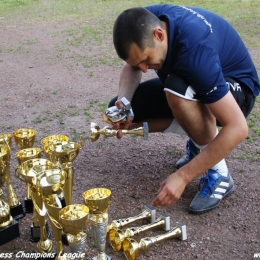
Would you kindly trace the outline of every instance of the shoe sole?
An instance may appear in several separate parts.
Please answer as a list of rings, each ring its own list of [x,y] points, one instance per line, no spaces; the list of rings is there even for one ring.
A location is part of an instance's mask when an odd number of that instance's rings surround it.
[[[220,204],[222,200],[226,198],[228,196],[232,194],[235,190],[235,184],[232,189],[227,193],[226,193],[216,206],[210,208],[206,210],[198,211],[193,211],[189,209],[189,213],[195,214],[198,215],[203,213],[208,212],[216,208]]]

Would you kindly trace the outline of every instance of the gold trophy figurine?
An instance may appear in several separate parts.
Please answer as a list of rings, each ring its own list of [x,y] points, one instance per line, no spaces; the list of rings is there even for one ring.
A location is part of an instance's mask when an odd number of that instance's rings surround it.
[[[21,150],[16,153],[16,157],[19,164],[20,165],[24,162],[30,159],[41,158],[41,152],[42,152],[40,148],[27,148]],[[26,196],[24,200],[24,209],[26,213],[33,213],[33,204],[31,196],[31,188],[29,183],[27,183],[26,186]]]
[[[90,214],[89,217],[89,221],[92,227],[94,233],[96,246],[97,246],[98,253],[97,257],[94,257],[93,260],[110,260],[111,258],[105,254],[105,250],[107,230],[108,218],[108,214],[107,212],[110,206],[111,200],[111,190],[104,188],[96,188],[85,191],[83,194],[83,197],[85,204],[89,209]]]
[[[101,134],[107,137],[117,136],[118,130],[113,129],[106,126],[104,128],[100,129],[100,127],[96,124],[92,122],[91,123],[91,135],[90,137],[92,142],[94,142],[99,139],[99,138]],[[147,122],[143,122],[143,127],[136,128],[129,130],[123,129],[121,130],[123,135],[127,134],[131,134],[136,135],[143,136],[145,140],[148,140],[148,135],[149,131]]]
[[[135,240],[132,238],[128,238],[124,239],[123,243],[123,247],[124,253],[127,259],[130,260],[135,260],[138,256],[141,250],[147,250],[152,246],[160,242],[170,238],[178,238],[182,240],[186,240],[187,238],[186,225],[184,225],[178,222],[176,222],[174,227],[171,230],[164,234],[156,236],[157,237],[150,237],[142,238],[139,243]]]
[[[52,229],[52,232],[56,242],[56,255],[55,260],[68,259],[64,254],[62,242],[62,227],[59,221],[59,212],[62,207],[61,202],[58,196],[62,191],[64,186],[66,177],[66,173],[64,170],[57,168],[51,168],[53,169],[48,169],[35,175],[32,181],[37,190],[41,195],[43,199],[50,221]]]
[[[12,138],[11,134],[4,134],[0,135],[0,146],[6,146],[8,151],[8,155],[6,158],[5,164],[6,168],[6,175],[7,193],[8,203],[10,207],[10,211],[12,216],[15,220],[19,220],[25,216],[25,213],[22,205],[19,201],[16,193],[13,187],[12,182],[10,170],[11,160],[11,149],[10,147],[12,143],[11,138]]]
[[[19,226],[17,221],[13,219],[10,213],[10,207],[2,198],[3,192],[2,188],[5,182],[7,169],[6,164],[7,159],[8,161],[9,155],[9,151],[7,147],[8,146],[0,146],[0,246],[20,236],[19,230]]]
[[[42,253],[53,253],[53,246],[52,241],[48,238],[46,220],[46,214],[47,212],[44,204],[42,195],[36,185],[34,185],[33,180],[36,175],[40,174],[45,171],[53,168],[53,164],[49,161],[45,159],[41,158],[36,159],[31,159],[24,162],[19,166],[16,167],[15,173],[17,178],[26,183],[29,183],[31,188],[31,192],[34,210],[34,214],[35,218],[33,221],[33,229],[35,233],[38,232],[38,234],[31,234],[35,236],[33,237],[38,237],[37,252]],[[32,227],[31,230],[32,232]]]
[[[67,206],[59,211],[59,220],[67,236],[68,243],[72,253],[76,253],[79,257],[76,259],[85,259],[86,253],[86,234],[84,231],[86,228],[88,221],[89,213],[89,209],[87,206],[79,204],[75,204]]]
[[[122,245],[125,238],[131,238],[144,232],[150,230],[154,228],[162,228],[166,231],[170,231],[170,217],[166,215],[163,213],[159,213],[159,217],[152,223],[138,227],[133,227],[127,228],[125,232],[124,232],[120,229],[110,229],[109,234],[109,239],[112,247],[115,251],[119,251],[122,249]]]

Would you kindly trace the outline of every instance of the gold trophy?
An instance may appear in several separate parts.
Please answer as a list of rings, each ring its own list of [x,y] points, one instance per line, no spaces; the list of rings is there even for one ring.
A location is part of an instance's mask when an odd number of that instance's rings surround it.
[[[157,237],[150,237],[142,238],[139,243],[135,240],[132,238],[128,238],[124,239],[123,243],[123,247],[124,253],[127,259],[130,260],[135,260],[138,256],[141,250],[147,250],[152,246],[160,242],[170,238],[178,238],[182,240],[186,240],[187,239],[186,226],[178,222],[176,222],[174,227],[171,230],[164,234],[156,236]]]
[[[20,165],[24,162],[30,159],[41,158],[41,149],[39,148],[27,148],[21,150],[16,153],[16,157],[19,164]],[[24,209],[26,213],[33,213],[33,203],[31,197],[31,191],[30,184],[27,183],[26,196],[24,200]]]
[[[51,135],[46,137],[41,140],[41,145],[42,143],[43,150],[48,159],[55,163],[53,164],[57,163],[57,158],[54,157],[52,151],[49,149],[51,148],[53,143],[59,142],[63,143],[64,141],[65,143],[69,142],[69,137],[66,137],[68,136],[57,134],[59,135]],[[65,199],[63,193],[63,191],[59,196],[60,200],[62,204],[62,207],[65,207],[66,203],[65,204]],[[57,167],[62,167],[59,165],[57,165]]]
[[[10,171],[11,159],[11,149],[10,147],[12,143],[10,134],[4,134],[0,135],[0,147],[5,146],[7,147],[8,155],[6,158],[5,164],[6,170],[6,176],[7,191],[8,203],[10,207],[10,211],[12,216],[15,220],[19,220],[25,216],[25,213],[22,205],[19,201],[16,193],[13,187],[12,182]]]
[[[6,174],[8,170],[6,165],[6,161],[8,161],[10,154],[9,156],[9,151],[6,145],[2,146],[0,146],[0,246],[20,236],[18,222],[14,219],[12,217],[10,213],[10,206],[5,202],[4,202],[2,198],[3,192],[2,188],[5,182],[6,176]]]
[[[122,245],[125,238],[131,238],[144,232],[150,230],[154,228],[162,228],[166,231],[170,231],[170,217],[166,215],[163,213],[159,213],[159,217],[152,223],[138,227],[133,227],[127,228],[125,232],[124,232],[120,229],[115,229],[113,228],[109,230],[109,239],[112,247],[115,251],[119,251],[122,249]]]
[[[99,138],[101,134],[107,137],[117,136],[118,130],[113,129],[106,126],[104,128],[100,129],[100,127],[96,124],[92,122],[91,123],[91,134],[90,138],[92,142],[94,142],[99,139]],[[141,136],[143,136],[145,140],[148,140],[148,135],[149,131],[147,122],[143,122],[143,127],[136,128],[129,130],[123,129],[121,130],[123,135],[127,134],[131,134]]]
[[[108,220],[108,214],[107,212],[110,206],[111,202],[111,190],[104,188],[94,188],[89,190],[88,190],[83,193],[83,197],[85,204],[89,209],[90,214],[89,217],[89,221],[92,227],[94,233],[96,246],[97,246],[98,253],[97,257],[94,257],[93,260],[110,260],[111,258],[105,254],[105,250],[107,230]]]
[[[13,136],[14,134],[14,139],[17,147],[20,149],[30,148],[33,147],[35,139],[36,133],[37,132],[33,129],[26,128],[22,128],[14,131]]]
[[[72,253],[76,253],[80,256],[76,259],[84,259],[86,254],[86,233],[83,231],[85,230],[88,223],[89,213],[89,209],[87,206],[79,204],[73,204],[75,205],[70,205],[60,210],[59,215],[59,220],[67,236],[68,243]]]
[[[155,221],[156,217],[156,209],[153,207],[149,205],[146,205],[144,210],[139,214],[135,216],[123,219],[113,220],[112,222],[108,227],[108,233],[112,228],[116,230],[118,229],[122,229],[125,226],[135,222],[139,220],[147,220],[151,223],[153,223]]]
[[[37,158],[35,159],[31,159],[24,162],[19,166],[16,167],[15,173],[17,178],[26,183],[30,184],[31,190],[31,195],[33,203],[34,210],[33,219],[33,229],[35,233],[38,231],[39,234],[32,234],[35,237],[39,237],[37,245],[37,251],[40,253],[53,253],[53,246],[52,242],[48,237],[46,225],[46,215],[47,213],[46,208],[43,202],[42,194],[41,193],[36,185],[34,185],[33,180],[36,175],[40,174],[45,171],[53,168],[53,164],[49,161],[45,159],[41,158]],[[32,227],[31,230],[32,232]],[[35,242],[37,241],[32,241]]]
[[[57,135],[57,138],[52,138],[53,140],[48,142],[48,143],[43,144],[44,148],[46,152],[50,157],[52,162],[56,165],[63,168],[66,171],[67,175],[63,191],[65,200],[65,204],[68,205],[72,204],[72,190],[74,174],[74,170],[72,166],[69,166],[76,158],[80,150],[83,147],[84,143],[82,137],[79,143],[71,142],[70,143],[67,139],[66,141],[66,136],[60,136],[59,135],[59,140]],[[44,143],[44,138],[42,142],[43,143]]]
[[[50,221],[52,229],[52,232],[56,242],[56,260],[61,259],[68,259],[62,254],[64,254],[62,242],[62,227],[59,221],[59,212],[62,207],[61,202],[58,196],[62,191],[64,186],[66,177],[66,173],[64,170],[57,168],[53,168],[51,169],[47,169],[43,171],[36,174],[32,181],[34,186],[36,187],[36,190],[40,193],[47,211]]]

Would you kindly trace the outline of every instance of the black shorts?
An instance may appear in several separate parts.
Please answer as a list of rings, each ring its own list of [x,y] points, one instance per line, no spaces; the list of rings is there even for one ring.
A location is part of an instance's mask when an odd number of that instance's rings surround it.
[[[174,118],[171,111],[166,98],[165,91],[168,91],[183,98],[195,101],[200,101],[194,98],[195,91],[193,90],[191,86],[178,76],[171,74],[166,81],[164,85],[159,78],[155,78],[144,82],[139,85],[134,95],[131,103],[134,114],[134,122],[142,121],[153,118]],[[255,97],[250,89],[246,85],[235,80],[227,77],[225,79],[230,89],[230,91],[238,104],[245,117],[247,117],[251,111],[254,105],[255,101]],[[109,106],[114,106],[117,99],[117,96],[110,101]]]

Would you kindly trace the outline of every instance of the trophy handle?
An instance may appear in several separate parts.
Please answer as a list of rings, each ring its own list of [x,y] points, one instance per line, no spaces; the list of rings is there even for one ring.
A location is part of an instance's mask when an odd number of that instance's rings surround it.
[[[15,177],[16,177],[22,181],[25,182],[25,180],[22,174],[21,175],[20,167],[18,164],[15,168]]]

